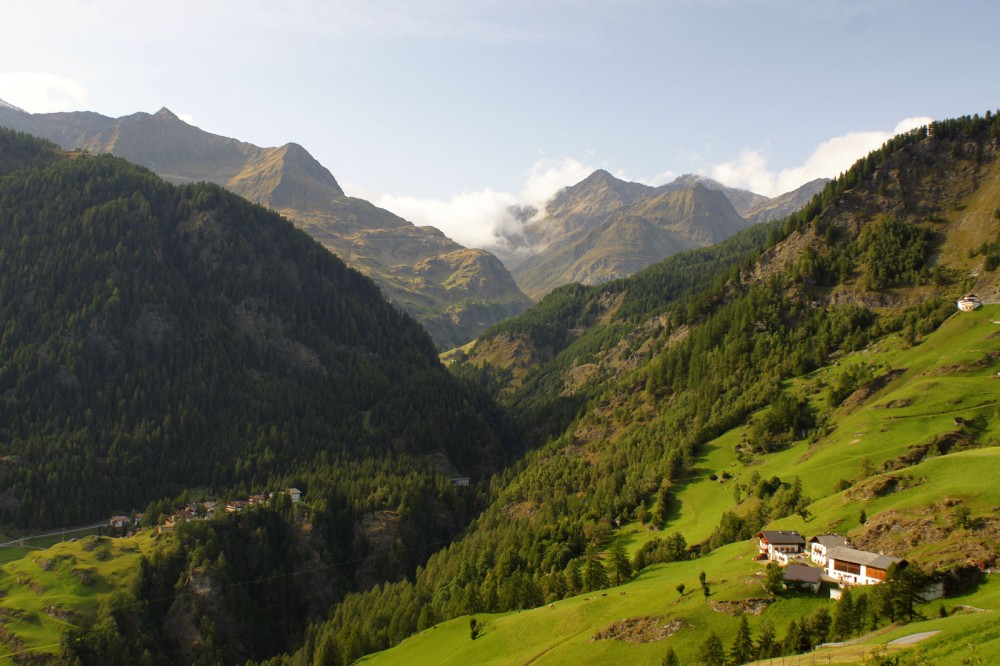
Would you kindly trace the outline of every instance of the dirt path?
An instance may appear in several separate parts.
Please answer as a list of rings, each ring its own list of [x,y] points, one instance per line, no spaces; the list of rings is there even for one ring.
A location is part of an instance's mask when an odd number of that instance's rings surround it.
[[[941,632],[936,630],[934,631],[930,631],[912,634],[890,641],[887,645],[894,646],[913,645]]]
[[[103,521],[95,524],[79,527],[52,531],[47,533],[32,535],[9,541],[0,543],[0,547],[8,547],[25,545],[25,543],[35,539],[43,538],[65,534],[71,534],[95,529],[107,525],[107,521]]]

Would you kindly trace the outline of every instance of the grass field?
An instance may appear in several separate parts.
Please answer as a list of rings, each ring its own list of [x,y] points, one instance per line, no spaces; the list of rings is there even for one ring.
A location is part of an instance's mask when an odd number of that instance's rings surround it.
[[[35,653],[57,654],[62,634],[85,619],[94,617],[100,600],[115,590],[127,588],[136,570],[140,554],[149,552],[154,547],[155,537],[141,533],[130,539],[114,539],[92,536],[56,543],[47,548],[15,547],[0,549],[0,556],[4,556],[0,569],[0,664],[15,663],[11,655],[29,655]]]

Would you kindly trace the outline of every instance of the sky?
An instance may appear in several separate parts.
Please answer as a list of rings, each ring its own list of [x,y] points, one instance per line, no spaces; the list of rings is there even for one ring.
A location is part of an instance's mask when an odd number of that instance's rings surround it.
[[[201,129],[265,146],[298,142],[329,168],[349,195],[363,197],[418,224],[431,224],[465,245],[489,248],[499,242],[497,231],[517,224],[507,209],[513,204],[541,206],[556,192],[601,168],[628,180],[658,185],[685,173],[697,173],[772,197],[818,177],[833,177],[892,135],[930,121],[997,109],[1000,104],[1000,56],[995,31],[1000,22],[1000,4],[991,0],[430,0],[130,0],[4,0],[0,5],[0,99],[31,112],[90,110],[114,117],[166,107]]]

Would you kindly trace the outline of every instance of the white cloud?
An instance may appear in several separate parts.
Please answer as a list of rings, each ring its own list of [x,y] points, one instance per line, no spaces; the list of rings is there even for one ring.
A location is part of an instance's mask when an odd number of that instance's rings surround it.
[[[438,228],[450,238],[467,247],[490,248],[498,243],[504,227],[513,221],[513,217],[507,209],[518,202],[512,195],[487,189],[474,192],[466,192],[452,196],[449,200],[422,199],[408,196],[378,195],[372,202],[418,225],[429,225]]]
[[[492,250],[510,249],[509,238],[518,236],[525,221],[516,217],[511,211],[512,206],[531,206],[542,212],[546,203],[560,190],[581,181],[597,168],[571,158],[560,159],[545,159],[535,162],[525,174],[525,183],[520,193],[516,195],[487,188],[481,190],[456,194],[446,200],[376,194],[367,195],[372,202],[416,224],[434,226],[461,245]]]
[[[637,182],[654,187],[657,187],[671,182],[680,176],[681,174],[671,170],[666,170],[655,175],[650,178],[641,178],[636,181]]]
[[[194,126],[195,122],[193,116],[190,114],[182,112],[177,112],[176,114],[179,119],[188,124]]]
[[[767,159],[760,151],[747,149],[733,160],[704,169],[702,173],[728,186],[743,188],[764,195],[773,197],[792,190],[814,179],[823,177],[832,178],[847,170],[857,160],[878,147],[893,136],[930,123],[932,119],[924,117],[912,117],[900,121],[891,132],[883,131],[851,132],[831,139],[819,145],[802,165],[775,171],[768,168]]]
[[[548,159],[539,160],[532,165],[526,174],[526,181],[519,198],[521,204],[534,206],[540,210],[544,209],[544,205],[557,193],[563,188],[578,183],[595,171],[597,167],[582,163],[568,156],[558,160]]]
[[[48,72],[36,72],[21,71],[0,73],[0,98],[31,113],[40,113],[77,110],[83,106],[87,96],[87,92],[83,85],[72,79]]]

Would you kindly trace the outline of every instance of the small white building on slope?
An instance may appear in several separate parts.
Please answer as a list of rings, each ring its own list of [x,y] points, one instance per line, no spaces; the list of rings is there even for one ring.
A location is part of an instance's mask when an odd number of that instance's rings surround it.
[[[964,312],[970,312],[980,308],[982,304],[979,298],[974,294],[971,293],[964,296],[956,302],[958,309]]]

